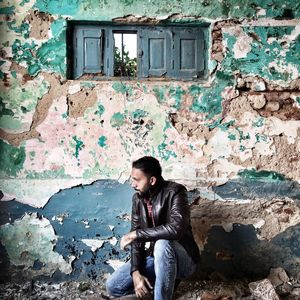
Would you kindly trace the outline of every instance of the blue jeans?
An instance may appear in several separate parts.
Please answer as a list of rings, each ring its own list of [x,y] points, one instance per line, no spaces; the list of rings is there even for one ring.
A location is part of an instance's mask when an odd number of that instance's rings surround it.
[[[175,282],[176,279],[183,279],[193,274],[196,269],[196,265],[186,251],[183,246],[176,241],[164,240],[159,240],[155,242],[154,251],[154,256],[147,256],[144,268],[140,270],[141,274],[148,278],[152,286],[154,286],[154,300],[167,300],[172,299]],[[108,279],[106,285],[107,292],[110,296],[119,297],[134,293],[134,287],[132,278],[130,274],[131,264],[129,261],[116,270]]]

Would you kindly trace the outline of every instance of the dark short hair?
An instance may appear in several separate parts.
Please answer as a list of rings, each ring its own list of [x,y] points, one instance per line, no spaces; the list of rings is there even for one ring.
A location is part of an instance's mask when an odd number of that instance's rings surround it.
[[[138,169],[142,171],[148,176],[150,177],[153,176],[159,179],[160,178],[161,178],[162,173],[162,169],[160,164],[158,160],[155,158],[151,156],[145,156],[143,157],[142,157],[137,160],[133,161],[132,166],[132,168],[134,168]]]

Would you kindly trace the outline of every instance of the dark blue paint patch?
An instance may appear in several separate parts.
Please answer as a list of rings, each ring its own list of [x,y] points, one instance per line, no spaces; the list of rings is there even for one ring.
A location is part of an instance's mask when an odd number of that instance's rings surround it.
[[[295,200],[300,200],[300,184],[295,181],[282,181],[270,182],[255,180],[257,181],[249,180],[238,179],[236,180],[232,180],[221,186],[213,187],[213,191],[218,195],[224,199],[230,199],[243,200],[260,198],[271,199],[275,197],[288,197]]]
[[[40,270],[43,266],[44,264],[38,260],[35,260],[35,261],[32,268],[34,270]]]
[[[82,239],[108,239],[114,237],[119,241],[124,234],[130,231],[130,221],[124,220],[124,216],[128,218],[131,212],[131,199],[134,191],[129,184],[122,184],[116,181],[110,180],[99,180],[90,185],[83,185],[68,189],[63,190],[56,194],[51,198],[43,209],[34,208],[30,206],[22,204],[16,201],[0,202],[0,224],[13,223],[16,219],[20,219],[26,213],[35,213],[48,219],[59,237],[53,251],[61,254],[67,261],[69,257],[74,255],[77,259],[72,263],[73,271],[69,276],[57,270],[52,277],[40,276],[35,278],[47,281],[61,281],[75,279],[94,279],[106,272],[112,272],[113,268],[104,262],[110,259],[119,259],[124,260],[128,259],[129,252],[120,250],[119,243],[114,246],[106,241],[103,246],[93,253],[90,248],[82,242]],[[2,260],[0,263],[1,270],[5,273],[9,274],[11,268],[7,254],[4,247],[0,245],[0,256]],[[188,193],[188,198],[191,203],[199,194],[196,190]],[[40,266],[37,261],[32,269],[38,269]],[[113,230],[109,229],[109,225],[114,226]],[[63,218],[62,224],[59,222]]]
[[[2,225],[8,223],[12,223],[17,219],[21,218],[27,211],[27,213],[34,212],[39,212],[40,210],[36,208],[34,208],[28,205],[20,203],[16,201],[0,201],[0,225]]]
[[[0,202],[0,223],[3,224],[10,222],[11,223],[20,218],[26,213],[31,213],[36,212],[40,215],[45,216],[50,222],[59,238],[53,250],[58,252],[67,260],[71,255],[75,255],[76,259],[73,263],[73,272],[69,275],[56,271],[51,279],[57,281],[67,280],[81,278],[89,278],[94,279],[98,276],[106,272],[112,272],[112,268],[104,262],[109,259],[126,259],[129,253],[120,250],[119,245],[113,246],[108,242],[105,242],[103,246],[94,253],[80,240],[85,239],[108,239],[115,236],[119,241],[121,236],[130,230],[130,222],[123,219],[122,215],[131,214],[131,200],[134,190],[127,184],[120,184],[119,182],[111,180],[99,180],[90,185],[76,187],[63,190],[52,197],[43,209],[39,209],[26,205],[20,203],[16,201]],[[4,247],[0,247],[0,255],[6,263],[3,266],[2,271],[9,273],[9,261]],[[115,226],[113,230],[109,229],[109,225]],[[62,224],[58,221],[63,217]],[[45,280],[46,276],[38,277]]]

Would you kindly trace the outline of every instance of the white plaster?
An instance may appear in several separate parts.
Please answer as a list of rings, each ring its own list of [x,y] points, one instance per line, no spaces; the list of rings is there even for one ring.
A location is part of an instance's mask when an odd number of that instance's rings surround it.
[[[4,58],[12,58],[13,57],[12,48],[13,47],[3,47],[3,51],[4,50],[6,54]]]
[[[3,60],[4,63],[0,66],[0,70],[4,73],[8,73],[10,72],[10,68],[12,64],[12,62],[7,60]]]
[[[271,61],[273,62],[269,63],[268,68],[269,68],[273,67],[276,71],[283,74],[288,73],[290,76],[291,80],[297,79],[299,76],[299,72],[296,65],[292,65],[291,63],[286,64],[284,61],[280,60],[275,60],[277,61]],[[289,83],[289,81],[279,80],[276,81],[279,82],[284,86],[288,85]]]
[[[257,91],[264,91],[266,90],[266,86],[264,81],[258,81],[258,82],[256,81],[254,86],[254,90]]]
[[[237,174],[239,170],[243,169],[243,167],[239,165],[237,165],[231,162],[224,158],[219,158],[215,163],[213,168],[216,175],[218,175],[218,177],[219,179],[228,180],[228,179],[233,177]]]
[[[204,155],[208,155],[209,156],[211,161],[215,159],[224,158],[228,158],[230,155],[232,151],[231,147],[228,140],[228,132],[218,129],[217,131],[208,142],[207,145],[203,146]]]
[[[277,20],[273,18],[258,18],[260,19],[252,20],[246,19],[241,23],[245,26],[262,26],[266,27],[271,26],[277,27],[275,26],[299,26],[299,20],[295,19],[289,20]]]
[[[28,13],[28,11],[32,8],[36,1],[34,0],[26,1],[18,0],[14,0],[14,5],[16,9],[15,10],[16,26],[20,26]],[[22,3],[23,1],[23,5],[21,7],[20,3]]]
[[[71,95],[76,93],[80,91],[81,89],[81,88],[80,84],[73,84],[75,85],[70,85],[69,88],[68,93],[71,94]]]
[[[192,180],[196,178],[196,168],[195,170],[196,165],[189,163],[181,164],[175,163],[171,163],[173,164],[167,164],[169,165],[162,169],[164,170],[163,173],[164,177],[171,178],[176,181],[177,181],[183,178],[186,178],[190,180],[192,179]]]
[[[298,153],[300,153],[300,138],[297,143],[296,150],[297,148]],[[299,176],[300,176],[300,175],[299,174]]]
[[[247,57],[247,55],[251,50],[251,44],[253,40],[250,36],[246,34],[241,26],[237,26],[233,27],[226,27],[222,28],[222,32],[231,35],[235,36],[237,38],[232,50],[233,50],[234,56],[236,58],[243,58]],[[225,52],[228,47],[226,39],[223,39],[223,48]]]
[[[271,117],[265,120],[265,131],[267,135],[277,135],[284,134],[287,138],[289,144],[291,144],[295,143],[295,139],[297,138],[298,131],[300,127],[300,122],[295,120],[285,121],[283,121],[275,117]]]
[[[271,156],[276,154],[276,150],[273,144],[273,142],[269,137],[267,142],[261,141],[256,143],[255,146],[255,150],[257,150],[258,154],[266,156]]]
[[[224,230],[224,231],[229,233],[229,232],[233,231],[233,223],[224,223],[226,224],[222,224],[222,226]]]
[[[45,180],[41,179],[1,179],[1,189],[4,195],[4,196],[0,201],[6,201],[15,199],[20,202],[35,207],[40,208],[45,206],[51,196],[63,189],[69,188],[81,184],[88,184],[93,182],[93,180],[77,179],[49,179]]]
[[[118,241],[116,237],[111,237],[113,238],[108,239],[109,243],[114,246],[116,245]]]
[[[289,41],[291,42],[295,42],[295,41],[300,34],[300,25],[298,22],[298,26],[297,24],[294,29],[291,33],[291,34],[286,36]]]
[[[253,156],[252,148],[248,148],[250,149],[246,149],[242,151],[241,150],[238,156],[242,162],[245,162],[246,160],[252,158],[250,157],[254,157]]]
[[[92,252],[96,252],[98,249],[102,247],[105,241],[105,240],[89,239],[82,239],[81,241],[89,247],[90,247]]]
[[[260,7],[257,7],[257,11],[258,10],[256,14],[257,14],[258,17],[265,16],[266,14],[266,10]]]
[[[251,44],[253,40],[250,36],[245,33],[241,28],[240,34],[237,37],[236,43],[235,43],[233,48],[234,56],[234,57],[238,59],[242,58],[246,58],[248,54],[251,50]]]
[[[252,225],[257,229],[258,229],[264,226],[266,222],[264,221],[266,220],[261,219],[259,220]]]
[[[58,221],[60,224],[61,225],[63,224],[64,220],[68,215],[69,214],[62,214],[60,215],[55,216],[51,219],[54,221]]]

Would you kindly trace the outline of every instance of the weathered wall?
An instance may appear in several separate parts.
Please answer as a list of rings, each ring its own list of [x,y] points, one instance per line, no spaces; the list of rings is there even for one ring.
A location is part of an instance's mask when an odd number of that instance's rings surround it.
[[[300,157],[300,5],[295,1],[205,1],[182,0],[178,1],[87,1],[20,1],[4,1],[0,3],[0,41],[1,159],[1,188],[2,192],[0,237],[3,269],[12,271],[21,266],[26,269],[25,276],[49,275],[56,274],[56,278],[93,277],[111,270],[106,267],[107,261],[123,258],[126,254],[120,253],[116,238],[128,230],[131,192],[127,182],[132,160],[146,154],[153,155],[161,160],[165,178],[182,182],[192,191],[191,200],[200,194],[201,200],[192,204],[193,227],[203,258],[202,270],[209,272],[216,270],[232,275],[264,275],[270,266],[284,266],[288,272],[295,273],[299,265],[300,253],[295,244],[299,239]],[[200,82],[160,81],[108,81],[66,80],[66,20],[96,20],[103,21],[185,23],[209,22],[208,77]],[[262,260],[264,267],[260,269],[256,262]],[[250,244],[255,255],[249,255]]]

